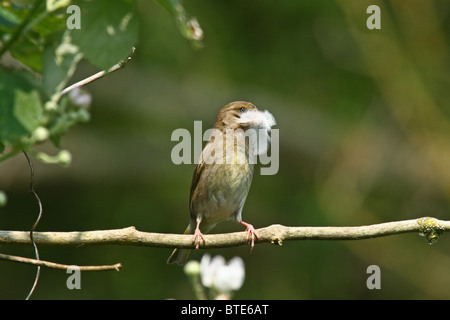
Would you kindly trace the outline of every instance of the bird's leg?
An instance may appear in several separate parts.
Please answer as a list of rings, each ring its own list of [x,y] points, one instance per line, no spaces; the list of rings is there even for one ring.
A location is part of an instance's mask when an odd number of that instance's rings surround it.
[[[203,235],[200,230],[199,225],[200,227],[201,219],[199,218],[197,218],[197,223],[196,228],[194,232],[193,242],[196,242],[196,250],[198,250],[199,249],[200,239],[202,239],[204,245],[206,242],[206,241]]]
[[[251,250],[253,250],[255,238],[259,239],[259,237],[253,225],[249,224],[245,222],[241,221],[240,224],[244,225],[246,227],[247,237],[247,243],[249,240],[251,235]]]

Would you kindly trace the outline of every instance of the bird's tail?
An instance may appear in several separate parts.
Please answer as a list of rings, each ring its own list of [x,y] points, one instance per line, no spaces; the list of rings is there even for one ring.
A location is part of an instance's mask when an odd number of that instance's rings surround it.
[[[192,249],[178,249],[178,248],[174,250],[171,255],[167,261],[168,264],[176,263],[181,266],[183,266],[186,262],[188,257],[191,250]]]
[[[167,261],[168,264],[176,263],[181,266],[183,266],[186,262],[188,257],[191,250],[192,249],[180,249],[178,248],[174,250],[170,256]],[[184,232],[184,234],[190,234],[194,233],[190,231],[190,225],[189,225]]]

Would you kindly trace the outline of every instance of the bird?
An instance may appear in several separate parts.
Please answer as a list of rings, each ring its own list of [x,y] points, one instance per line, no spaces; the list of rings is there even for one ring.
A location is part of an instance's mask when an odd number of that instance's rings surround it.
[[[193,241],[197,250],[201,242],[206,243],[203,233],[209,232],[217,223],[228,220],[235,221],[246,227],[247,237],[247,242],[251,242],[251,250],[254,246],[255,239],[260,238],[252,224],[247,223],[242,220],[242,212],[252,181],[256,155],[264,153],[270,140],[269,132],[272,126],[276,124],[274,117],[270,112],[258,110],[256,106],[249,102],[243,101],[234,101],[226,105],[219,111],[209,140],[202,151],[199,161],[194,170],[191,185],[189,202],[190,222],[184,233],[193,235]],[[175,263],[182,266],[186,263],[190,250],[177,248],[172,253],[167,261],[168,264]]]

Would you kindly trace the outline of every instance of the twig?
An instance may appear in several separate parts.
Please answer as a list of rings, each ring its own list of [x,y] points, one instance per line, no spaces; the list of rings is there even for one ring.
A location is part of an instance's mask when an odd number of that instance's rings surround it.
[[[126,65],[131,59],[131,58],[135,51],[135,48],[133,48],[131,53],[126,60],[123,60],[118,63],[112,67],[108,70],[104,70],[97,73],[93,75],[75,83],[64,89],[59,93],[59,98],[76,88],[81,87],[92,82],[101,78],[126,66]]]
[[[68,265],[51,262],[40,260],[32,259],[24,257],[8,255],[4,254],[0,254],[0,259],[15,262],[29,264],[55,269],[63,270],[67,270],[69,268],[74,266],[72,265]],[[123,266],[119,263],[112,265],[86,266],[76,266],[81,271],[108,271],[112,270],[119,271]]]
[[[416,219],[383,223],[365,226],[343,227],[291,227],[279,225],[272,225],[268,227],[257,229],[259,239],[254,243],[272,243],[281,245],[283,241],[304,240],[360,240],[406,233],[419,233],[427,237],[428,241],[432,244],[436,243],[438,237],[441,233],[450,231],[450,221],[444,221],[428,217]],[[121,229],[90,231],[56,232],[34,232],[34,238],[36,243],[41,246],[55,246],[108,245],[143,246],[167,248],[194,248],[191,235],[149,233],[136,230],[134,226]],[[237,232],[224,234],[211,234],[205,236],[206,244],[200,243],[200,249],[213,248],[235,247],[247,244],[246,232]],[[29,245],[30,241],[27,232],[17,231],[0,231],[0,245]]]
[[[39,209],[38,216],[29,233],[30,240],[34,248],[35,254],[37,261],[41,260],[40,259],[39,252],[36,244],[33,237],[33,234],[38,225],[41,218],[43,209],[42,207],[42,203],[39,197],[35,191],[33,186],[34,182],[34,168],[31,160],[27,153],[28,152],[23,151],[28,163],[30,170],[30,181],[29,190],[34,196],[38,203]],[[39,279],[40,273],[40,265],[38,265],[34,283],[29,293],[26,298],[28,301],[35,289],[37,285]]]

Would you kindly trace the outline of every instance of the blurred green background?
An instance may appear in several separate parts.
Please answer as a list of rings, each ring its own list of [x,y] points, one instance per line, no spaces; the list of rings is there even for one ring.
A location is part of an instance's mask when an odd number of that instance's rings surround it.
[[[139,1],[140,37],[135,56],[127,67],[85,87],[93,95],[92,120],[71,130],[62,140],[62,147],[71,151],[74,163],[68,168],[42,164],[35,160],[35,187],[45,207],[38,231],[96,230],[133,226],[142,231],[180,234],[189,222],[188,195],[194,165],[174,165],[171,160],[171,133],[179,127],[192,131],[194,120],[202,120],[204,129],[211,127],[220,108],[233,100],[246,100],[274,114],[280,134],[280,171],[274,176],[255,175],[243,213],[244,220],[258,228],[274,224],[294,226],[353,226],[430,216],[450,221],[450,62],[449,58],[450,2],[445,0],[339,1],[186,1],[184,6],[199,22],[205,34],[203,50],[195,50],[180,34],[171,16],[154,1]],[[191,254],[190,258],[199,260],[205,252],[230,258],[237,255],[245,261],[246,277],[243,288],[233,296],[237,299],[450,299],[450,237],[445,233],[437,245],[431,246],[417,234],[404,234],[376,239],[355,241],[290,241],[280,247],[267,244],[257,245],[251,254],[249,247],[208,250]],[[191,299],[196,297],[181,267],[165,264],[171,249],[113,246],[40,247],[41,259],[68,264],[89,265],[123,263],[121,272],[82,273],[81,290],[67,290],[67,273],[43,268],[33,299]],[[24,157],[18,156],[0,165],[0,189],[8,194],[8,205],[0,209],[0,230],[30,230],[39,209],[28,190],[29,170]],[[0,261],[0,299],[24,299],[31,287],[36,271],[34,267]],[[381,7],[381,30],[368,30],[366,7],[375,3]],[[374,264],[381,268],[381,290],[368,290],[366,267]],[[1,246],[0,252],[33,257],[32,247]],[[85,62],[73,78],[73,83],[98,71]],[[242,226],[223,222],[213,232],[242,231]],[[52,154],[58,152],[49,143],[40,148]]]

